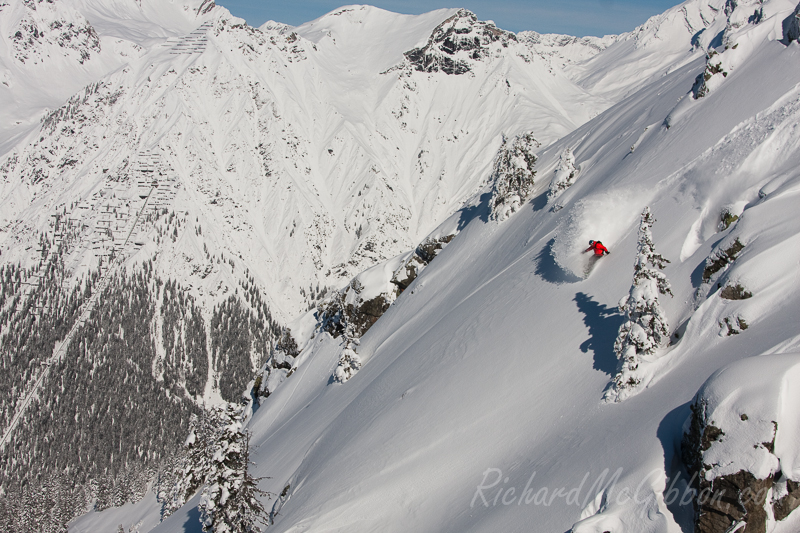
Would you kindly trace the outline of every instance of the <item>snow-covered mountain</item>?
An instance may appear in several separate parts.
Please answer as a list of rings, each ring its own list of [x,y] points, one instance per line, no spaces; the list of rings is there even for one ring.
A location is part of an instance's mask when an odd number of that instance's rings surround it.
[[[795,129],[800,117],[796,5],[791,0],[688,0],[628,34],[589,40],[529,33],[514,35],[459,9],[406,17],[366,6],[347,6],[297,28],[270,22],[256,30],[211,3],[20,2],[0,9],[4,29],[73,20],[67,52],[47,59],[58,38],[36,29],[27,49],[7,45],[9,91],[45,74],[19,62],[55,60],[91,82],[58,108],[57,96],[18,90],[20,123],[7,126],[1,171],[4,332],[23,331],[19,309],[30,294],[53,310],[59,298],[37,280],[56,272],[77,301],[132,318],[99,328],[98,338],[130,343],[131,331],[152,335],[154,347],[102,348],[87,329],[98,317],[67,316],[82,328],[60,356],[63,326],[47,345],[58,370],[74,357],[102,370],[102,359],[139,349],[147,357],[133,360],[188,415],[200,399],[236,396],[236,386],[258,397],[249,426],[255,474],[274,496],[270,528],[278,531],[797,531],[796,407],[792,407],[797,349],[797,168]],[[631,287],[640,214],[646,206],[657,219],[651,231],[674,297],[660,296],[671,339],[637,361],[630,381],[620,382],[614,346],[623,317],[615,308]],[[160,523],[161,505],[150,491],[141,502],[80,517],[69,530],[196,531],[198,496]],[[31,357],[5,408],[6,421],[39,375],[46,377],[36,413],[63,402],[50,377],[32,370],[46,357]],[[722,514],[722,507],[691,500],[690,484],[713,494],[765,488],[763,498]],[[80,294],[96,293],[106,271],[149,312],[131,310],[115,291],[95,305]],[[589,239],[602,240],[613,252],[589,269],[582,253]],[[761,368],[765,375],[737,397],[735,382]],[[108,467],[113,487],[129,485],[115,465]],[[4,450],[19,463],[36,462],[38,446],[23,456]],[[130,13],[125,23],[110,15],[119,9]],[[127,498],[99,495],[106,506]]]
[[[525,129],[540,142],[551,142],[609,105],[555,72],[515,36],[463,10],[444,10],[412,18],[365,6],[345,7],[297,29],[271,22],[256,30],[212,2],[84,1],[16,1],[2,6],[4,94],[0,195],[0,246],[3,262],[2,316],[3,360],[9,371],[2,381],[2,446],[8,458],[5,478],[22,484],[66,469],[83,480],[99,481],[98,509],[139,495],[142,480],[180,441],[190,414],[203,402],[236,399],[281,338],[280,327],[313,306],[326,292],[346,286],[357,273],[413,247],[488,181],[497,149]],[[149,429],[131,439],[113,431],[117,418],[136,420]],[[107,434],[94,461],[81,464],[81,451],[96,434]],[[68,435],[63,464],[44,459]],[[56,409],[71,413],[48,425],[49,412]],[[89,396],[79,394],[92,380],[100,384]],[[126,392],[118,403],[108,397],[119,388]],[[53,376],[73,376],[65,386]],[[141,421],[145,410],[160,414]]]
[[[249,28],[220,8],[196,16],[197,28],[185,38],[170,38],[140,51],[140,56],[42,119],[44,136],[36,130],[7,154],[4,165],[2,241],[26,242],[30,234],[20,230],[17,221],[25,220],[30,232],[42,231],[54,206],[88,202],[91,212],[100,210],[97,194],[115,195],[118,205],[138,196],[137,169],[153,159],[170,179],[170,199],[163,204],[203,223],[203,237],[186,235],[157,267],[161,271],[206,270],[208,261],[201,248],[238,258],[267,290],[272,305],[285,319],[296,315],[308,305],[298,289],[315,285],[339,287],[361,270],[413,246],[483,184],[502,138],[530,129],[540,142],[552,142],[609,104],[591,96],[558,73],[548,73],[542,61],[512,35],[483,24],[467,11],[441,11],[418,17],[400,16],[363,5],[339,10],[292,31]],[[427,42],[435,28],[442,36],[455,31],[471,44],[462,51],[444,51],[442,42]],[[460,75],[445,75],[438,66],[437,56],[461,64]],[[196,280],[208,292],[213,292],[218,279]],[[418,47],[425,51],[411,60],[403,54]],[[471,34],[492,34],[475,46]]]

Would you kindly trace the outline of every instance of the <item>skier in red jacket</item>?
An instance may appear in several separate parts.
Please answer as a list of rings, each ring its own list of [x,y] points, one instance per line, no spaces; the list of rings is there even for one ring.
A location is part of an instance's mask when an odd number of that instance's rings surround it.
[[[596,257],[599,257],[605,255],[610,254],[610,251],[599,241],[589,240],[589,247],[583,252],[585,253],[593,250]]]

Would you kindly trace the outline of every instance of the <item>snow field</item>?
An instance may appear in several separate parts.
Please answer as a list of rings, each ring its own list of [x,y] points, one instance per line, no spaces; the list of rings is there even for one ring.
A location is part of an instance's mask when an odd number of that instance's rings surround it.
[[[709,377],[725,366],[733,382],[768,387],[771,395],[744,394],[764,420],[795,405],[795,356],[783,355],[798,350],[797,199],[798,45],[777,43],[777,27],[794,6],[775,0],[765,5],[766,26],[741,29],[742,43],[753,37],[752,48],[727,78],[700,100],[691,98],[692,83],[705,67],[702,50],[691,47],[691,37],[708,46],[728,22],[721,2],[687,1],[572,71],[580,86],[552,82],[570,103],[588,89],[599,95],[592,106],[541,105],[544,90],[528,71],[503,72],[521,59],[478,66],[477,79],[509,80],[512,92],[482,105],[484,84],[413,74],[385,93],[404,124],[387,112],[372,124],[361,101],[337,101],[335,113],[307,94],[278,87],[270,97],[276,106],[290,93],[297,109],[328,120],[324,139],[307,158],[325,160],[329,145],[342,176],[348,173],[340,158],[358,159],[359,175],[379,160],[378,178],[336,185],[300,168],[286,171],[291,179],[260,191],[264,198],[278,197],[275,204],[250,204],[253,211],[272,206],[288,235],[295,212],[281,210],[291,199],[338,208],[369,187],[372,213],[392,206],[382,180],[417,202],[415,177],[445,181],[408,209],[423,222],[407,227],[393,252],[408,250],[428,232],[447,234],[455,222],[461,232],[363,337],[358,351],[365,366],[344,385],[331,379],[344,345],[324,332],[313,336],[312,314],[299,319],[296,334],[303,349],[294,372],[252,416],[254,476],[269,476],[261,487],[278,495],[289,487],[272,529],[276,531],[517,531],[524,530],[592,532],[616,531],[676,533],[690,527],[692,511],[666,497],[671,485],[684,490],[678,449],[691,401]],[[642,365],[643,385],[621,404],[600,403],[618,365],[611,347],[622,319],[615,307],[631,285],[638,216],[649,205],[657,221],[652,229],[656,250],[673,262],[664,269],[676,295],[661,301],[677,337]],[[484,183],[501,134],[536,129],[544,133],[533,200],[502,224],[489,222]],[[297,30],[332,59],[349,23],[370,24],[386,15],[355,9]],[[549,210],[543,201],[563,149],[572,148],[581,178],[559,197],[560,211]],[[734,261],[704,284],[701,277],[708,257],[729,247],[737,237],[746,246]],[[590,238],[602,240],[612,251],[585,280],[581,253]],[[191,531],[197,524],[194,500],[155,529],[161,532]],[[793,476],[797,469],[796,427],[789,422],[779,450]],[[264,243],[285,254],[285,265],[309,265],[309,256],[288,255],[297,242],[287,239],[274,246],[264,230]],[[760,472],[775,466],[769,457],[731,455],[730,469],[745,464]],[[740,283],[754,294],[746,300],[723,300],[716,284]],[[362,275],[369,290],[384,285],[390,263],[382,263]],[[355,242],[336,232],[330,256],[347,257]],[[361,64],[350,82],[343,70],[335,88],[359,86],[370,75]],[[219,182],[191,182],[194,197],[208,202]],[[613,93],[627,98],[573,131]],[[749,328],[729,336],[724,319],[745,318]],[[721,233],[720,214],[729,207],[741,218]],[[315,129],[284,110],[289,117],[275,125]],[[450,143],[463,147],[481,147],[481,154],[467,160]],[[432,229],[466,197],[469,201],[441,227]],[[489,115],[497,119],[473,137],[475,125]],[[735,409],[724,403],[720,412],[733,425]],[[92,515],[76,522],[76,531],[89,531]],[[759,422],[750,436],[758,439],[768,428]],[[233,242],[248,250],[257,247],[243,237]],[[298,86],[305,78],[294,72],[286,77]],[[711,394],[729,394],[721,380]],[[216,228],[216,238],[223,242],[228,232]],[[299,141],[301,155],[314,142]],[[635,83],[624,74],[642,70]],[[568,117],[551,125],[542,123],[556,116]],[[284,277],[270,287],[294,282]],[[444,206],[429,216],[430,205]]]

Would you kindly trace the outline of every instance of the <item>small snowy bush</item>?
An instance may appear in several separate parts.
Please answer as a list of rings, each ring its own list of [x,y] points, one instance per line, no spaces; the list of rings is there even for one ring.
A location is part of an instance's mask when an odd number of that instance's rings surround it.
[[[534,138],[531,133],[526,133],[516,137],[510,141],[505,140],[497,156],[493,173],[493,188],[491,202],[491,216],[493,220],[503,221],[520,208],[530,197],[533,191],[535,173],[534,168],[537,159],[532,151],[541,145]]]
[[[650,229],[655,221],[648,206],[642,213],[638,239],[638,252],[634,268],[633,281],[628,295],[620,301],[619,308],[627,319],[620,328],[614,347],[615,352],[620,361],[621,368],[614,380],[613,386],[607,399],[615,399],[623,392],[634,388],[642,381],[637,372],[642,356],[652,355],[669,337],[669,328],[667,320],[658,300],[659,295],[672,294],[670,285],[665,275],[660,271],[669,261],[655,251]]]
[[[348,346],[348,347],[344,349],[334,373],[334,376],[337,382],[344,383],[354,376],[362,367],[362,363],[360,358],[355,351],[355,350]]]

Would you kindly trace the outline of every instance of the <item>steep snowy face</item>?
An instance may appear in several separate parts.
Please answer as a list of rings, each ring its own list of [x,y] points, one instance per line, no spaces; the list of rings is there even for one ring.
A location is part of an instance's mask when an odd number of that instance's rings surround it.
[[[430,36],[432,28],[455,13],[454,9],[437,10],[418,16],[397,14],[370,6],[361,5],[343,7],[315,20],[295,28],[298,35],[314,43],[319,53],[328,62],[332,62],[330,76],[338,75],[347,78],[368,73],[374,76],[400,63],[408,51],[423,44]]]
[[[216,6],[213,0],[177,0],[168,2],[152,0],[58,0],[56,1],[69,2],[89,20],[100,35],[123,39],[146,47],[161,41],[165,38],[186,35],[196,28],[199,21],[203,21],[205,16],[224,9]]]
[[[26,63],[8,53],[1,57],[10,71],[9,94],[21,104],[7,107],[23,119],[0,137],[1,353],[5,373],[0,384],[4,453],[23,458],[4,461],[3,479],[27,481],[80,466],[89,435],[104,435],[102,450],[80,475],[97,483],[85,495],[102,507],[121,504],[148,483],[142,473],[180,443],[186,419],[200,401],[238,400],[257,368],[276,347],[265,391],[289,378],[295,354],[279,327],[311,307],[327,289],[346,286],[351,277],[401,252],[418,249],[393,282],[394,269],[378,268],[384,286],[407,285],[454,232],[417,247],[418,242],[489,181],[501,142],[524,131],[544,143],[552,142],[610,104],[583,91],[510,35],[453,9],[412,18],[360,6],[336,11],[297,30],[273,23],[256,30],[210,2],[102,1],[18,3],[19,17],[1,22],[13,26],[41,9],[63,9],[36,24],[79,28],[68,35],[78,48],[56,57],[59,35],[30,29]],[[363,334],[395,298],[382,287],[383,300],[353,288],[340,293],[346,321]],[[469,76],[417,70],[405,53],[430,44],[431,54],[449,54],[470,67]],[[517,209],[530,191],[535,142],[526,158],[512,167],[524,172],[518,187],[504,188]],[[132,438],[105,428],[127,415],[140,431]],[[337,375],[343,382],[358,369],[358,355],[353,352]],[[52,448],[46,443],[65,443],[60,464],[45,459]],[[121,454],[130,459],[124,472],[105,473]],[[102,385],[87,396],[79,392],[94,375]],[[69,413],[39,432],[54,409]],[[17,331],[40,331],[35,343]],[[67,513],[86,507],[77,499]],[[149,390],[141,402],[132,395]],[[53,83],[55,73],[69,82]],[[21,339],[19,348],[4,339]]]
[[[540,141],[551,142],[609,104],[589,95],[558,73],[549,73],[543,61],[510,35],[464,11],[445,10],[417,17],[398,15],[362,6],[344,8],[292,31],[280,26],[252,29],[222,10],[200,3],[183,6],[167,18],[161,34],[168,35],[192,19],[194,30],[183,36],[153,41],[157,32],[146,22],[155,18],[155,4],[143,6],[131,27],[142,29],[140,58],[73,97],[66,106],[45,116],[40,128],[3,157],[2,216],[4,256],[25,260],[25,242],[46,226],[50,211],[61,205],[93,214],[73,257],[76,265],[92,265],[88,248],[102,232],[99,213],[117,208],[133,213],[141,206],[151,183],[144,178],[150,165],[158,167],[160,198],[147,209],[181,211],[200,228],[171,243],[157,240],[151,226],[137,230],[135,241],[154,244],[146,254],[159,250],[159,272],[191,277],[197,290],[215,302],[232,283],[208,274],[213,256],[239,257],[241,269],[250,268],[284,317],[294,317],[310,303],[299,291],[310,286],[341,286],[361,270],[411,248],[489,179],[494,157],[504,137],[528,130]],[[472,76],[451,76],[443,72],[419,72],[405,53],[423,44],[430,53],[446,54],[452,42],[454,57],[470,66]],[[96,4],[90,12],[97,25],[109,24]],[[131,230],[120,222],[116,239]]]
[[[15,8],[24,12],[12,29],[11,46],[12,59],[21,63],[42,64],[47,57],[65,55],[69,59],[75,60],[82,64],[100,51],[100,40],[95,30],[83,16],[70,6],[65,6],[58,3],[33,0],[29,2],[17,2]]]
[[[693,98],[702,98],[722,84],[729,74],[743,64],[753,51],[754,44],[766,38],[775,40],[780,38],[783,30],[786,40],[791,40],[790,23],[788,28],[779,28],[769,19],[774,19],[778,13],[783,13],[783,9],[774,3],[764,3],[757,0],[745,0],[735,1],[731,0],[725,4],[724,15],[719,17],[697,41],[706,52],[706,69],[697,77],[693,91]],[[712,33],[714,38],[710,40]]]
[[[710,375],[736,360],[765,353],[764,359],[731,372],[732,380],[704,388],[725,431],[754,430],[718,443],[708,456],[718,470],[769,461],[769,472],[777,472],[777,456],[788,458],[786,476],[796,483],[797,440],[792,422],[769,453],[775,411],[796,403],[796,394],[785,394],[796,377],[796,356],[792,356],[792,380],[785,380],[788,367],[766,362],[798,349],[796,318],[800,312],[800,289],[797,282],[800,183],[797,126],[800,121],[798,45],[780,42],[782,22],[796,12],[790,1],[765,2],[763,20],[740,27],[738,51],[752,38],[752,53],[703,99],[691,98],[695,77],[706,68],[702,56],[647,84],[621,103],[538,152],[532,199],[502,222],[490,219],[489,186],[456,216],[460,232],[388,308],[353,347],[323,331],[304,328],[283,385],[274,390],[252,419],[259,475],[272,476],[263,486],[282,496],[275,504],[273,529],[485,531],[540,531],[669,533],[691,530],[694,517],[691,496],[680,504],[686,482],[676,450],[693,396]],[[603,405],[600,399],[619,369],[613,341],[624,322],[617,311],[619,299],[630,292],[638,253],[636,227],[645,206],[655,219],[650,235],[656,251],[672,262],[662,268],[675,296],[660,301],[672,330],[639,365],[641,380],[623,402]],[[584,251],[588,239],[601,239],[612,251],[587,273]],[[188,509],[161,525],[159,531],[179,531],[192,514]],[[775,531],[796,531],[797,514],[776,525]],[[719,20],[708,20],[709,27],[727,26],[728,16],[720,5]],[[729,444],[749,448],[728,464]],[[774,489],[781,499],[791,488],[781,481]],[[736,385],[756,371],[772,375]],[[557,203],[546,204],[548,189],[558,192]]]
[[[161,43],[170,36],[184,35],[196,27],[213,3],[190,0],[179,2],[104,0],[9,0],[0,7],[0,91],[4,104],[0,110],[0,152],[5,153],[25,133],[35,129],[43,112],[58,107],[83,87],[98,80],[143,55],[148,48]]]
[[[689,0],[653,17],[632,32],[618,36],[615,43],[602,54],[596,55],[585,62],[567,67],[567,71],[575,82],[597,94],[601,94],[618,101],[649,82],[674,70],[702,55],[715,41],[724,27],[726,19],[725,12],[726,0]]]

